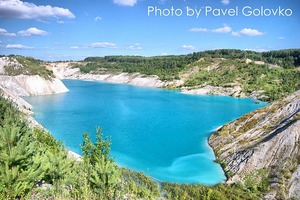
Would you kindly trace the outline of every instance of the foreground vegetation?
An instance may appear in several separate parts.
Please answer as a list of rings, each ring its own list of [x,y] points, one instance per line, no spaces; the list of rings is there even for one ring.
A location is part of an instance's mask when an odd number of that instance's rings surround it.
[[[48,133],[43,130],[29,127],[24,119],[25,116],[21,113],[8,101],[1,97],[0,98],[0,199],[155,199],[162,195],[168,199],[259,199],[264,191],[268,190],[264,182],[258,182],[253,181],[248,184],[239,184],[231,185],[221,184],[214,186],[192,185],[185,185],[166,183],[158,183],[141,173],[134,172],[127,169],[119,168],[109,155],[110,151],[110,141],[102,136],[100,128],[96,130],[96,143],[91,141],[89,134],[83,133],[82,153],[83,153],[82,161],[76,161],[68,156],[68,153],[62,143],[58,142]]]
[[[157,75],[161,80],[170,81],[180,79],[184,80],[184,84],[174,88],[179,89],[182,87],[202,87],[208,85],[226,87],[240,86],[243,92],[248,95],[255,91],[259,91],[262,93],[258,99],[271,102],[279,99],[300,89],[300,72],[299,68],[300,64],[300,49],[296,49],[273,51],[260,53],[252,51],[248,51],[225,49],[220,50],[216,50],[200,52],[196,52],[191,54],[174,56],[159,56],[153,57],[131,56],[118,56],[90,57],[86,58],[83,63],[77,64],[72,67],[79,67],[82,73],[119,73],[123,72],[132,73],[136,72],[147,75]],[[181,74],[188,74],[188,78],[183,79]],[[256,62],[246,62],[250,59]]]
[[[43,130],[30,128],[24,120],[24,116],[8,101],[0,97],[0,199],[102,199],[120,199],[129,198],[136,199],[140,198],[147,199],[155,199],[159,194],[158,185],[149,178],[142,174],[119,168],[109,156],[110,144],[109,140],[103,139],[99,128],[96,132],[96,142],[92,143],[88,134],[84,133],[82,147],[83,157],[81,162],[76,161],[68,156],[67,150],[61,143],[56,141],[51,135]]]

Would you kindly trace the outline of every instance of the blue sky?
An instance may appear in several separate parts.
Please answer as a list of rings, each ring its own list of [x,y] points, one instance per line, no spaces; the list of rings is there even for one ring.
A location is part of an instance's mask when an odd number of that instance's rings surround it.
[[[197,51],[225,48],[233,48],[245,50],[265,51],[292,48],[300,48],[300,40],[298,36],[300,32],[300,9],[299,0],[170,0],[32,0],[0,0],[0,54],[18,54],[51,61],[64,60],[81,60],[88,56],[123,55],[138,55],[147,56],[185,54]],[[200,16],[187,16],[187,8],[201,10]],[[177,10],[177,14],[182,12],[181,16],[172,16],[168,13],[172,7]],[[261,14],[261,8],[267,16],[253,16]],[[149,12],[156,8],[156,12]],[[209,12],[209,8],[214,10]],[[227,13],[231,9],[230,15]],[[220,12],[222,16],[217,16]]]

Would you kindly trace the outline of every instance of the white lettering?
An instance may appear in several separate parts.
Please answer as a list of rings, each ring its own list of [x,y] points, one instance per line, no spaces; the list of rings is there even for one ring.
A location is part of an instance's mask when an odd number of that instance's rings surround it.
[[[196,18],[200,18],[199,17],[202,11],[201,7],[200,9],[193,9],[187,6],[186,9],[186,14],[188,17],[195,16]]]
[[[162,9],[157,7],[158,6],[152,7],[154,6],[148,6],[148,16],[152,16],[150,15],[157,16],[161,16],[165,17],[172,16],[176,16],[178,17],[182,15],[183,13],[181,9],[176,9],[172,6],[171,8],[166,8]]]
[[[208,16],[210,14],[217,17],[223,16],[227,16],[227,15],[232,17],[234,16],[238,16],[238,7],[228,9],[214,8],[214,9],[210,6],[206,6],[205,9],[205,15]]]
[[[286,16],[288,17],[292,15],[293,13],[292,9],[288,8],[286,9],[279,7],[275,9],[265,8],[262,6],[259,8],[253,8],[250,6],[244,6],[242,10],[243,15],[248,17],[253,16],[257,17],[260,16],[265,16],[269,17],[270,16],[278,16],[282,17]]]

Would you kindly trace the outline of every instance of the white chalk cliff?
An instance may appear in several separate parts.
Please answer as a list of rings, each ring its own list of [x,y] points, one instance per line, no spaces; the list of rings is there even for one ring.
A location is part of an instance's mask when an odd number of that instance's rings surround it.
[[[53,77],[47,79],[38,75],[20,75],[10,76],[6,74],[6,68],[13,68],[17,70],[17,68],[21,68],[22,66],[16,59],[12,58],[4,57],[0,57],[0,86],[8,90],[13,94],[19,96],[43,95],[67,92],[68,90],[59,78]]]
[[[225,125],[210,137],[209,142],[215,152],[217,157],[223,164],[225,172],[230,175],[229,183],[241,181],[243,182],[245,177],[250,176],[254,177],[259,170],[263,170],[269,178],[270,186],[270,191],[265,195],[265,199],[284,199],[293,198],[300,199],[300,107],[300,90],[284,99],[273,103],[271,105],[248,114],[230,123]]]
[[[88,73],[88,74],[81,73],[79,68],[74,68],[72,67],[72,63],[65,62],[62,62],[58,63],[49,63],[48,68],[52,70],[56,76],[61,78],[62,79],[71,79],[88,80],[103,81],[113,83],[127,84],[139,86],[152,87],[162,87],[166,86],[170,84],[170,82],[165,81],[161,81],[158,76],[154,75],[150,76],[143,75],[139,73],[112,73],[92,74]]]

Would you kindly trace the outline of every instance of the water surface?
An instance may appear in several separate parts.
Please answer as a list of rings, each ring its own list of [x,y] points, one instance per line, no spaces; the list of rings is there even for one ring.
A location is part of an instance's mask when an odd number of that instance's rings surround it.
[[[28,97],[24,98],[33,106],[34,118],[43,125],[58,139],[64,142],[66,146],[74,152],[81,153],[80,146],[83,138],[82,133],[88,131],[94,139],[96,126],[101,126],[103,134],[112,138],[111,154],[118,164],[138,171],[142,171],[158,180],[172,182],[214,184],[221,182],[225,179],[224,173],[219,165],[213,162],[215,158],[212,150],[207,143],[207,139],[214,129],[255,109],[266,105],[265,103],[257,104],[251,99],[241,99],[229,97],[207,95],[203,96],[182,94],[177,91],[170,91],[153,88],[138,87],[126,85],[74,80],[63,80],[64,84],[69,88],[70,92],[62,94]]]

